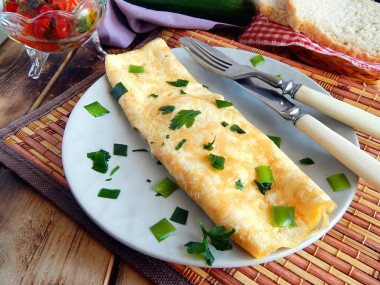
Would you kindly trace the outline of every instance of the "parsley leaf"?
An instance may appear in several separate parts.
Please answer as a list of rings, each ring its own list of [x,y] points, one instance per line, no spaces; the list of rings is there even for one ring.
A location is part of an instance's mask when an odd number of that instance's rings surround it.
[[[157,98],[160,96],[158,95],[153,93],[149,95],[148,98],[153,97],[153,98]]]
[[[306,157],[298,161],[303,165],[311,165],[316,163],[311,159],[312,158]]]
[[[240,179],[236,181],[235,184],[236,189],[241,190],[244,188],[244,187]]]
[[[181,149],[184,144],[184,142],[185,144],[187,140],[185,139],[181,140],[181,142],[174,148],[177,150]]]
[[[231,106],[233,106],[233,103],[228,101],[220,100],[216,99],[215,102],[216,100],[216,104],[218,108],[225,108]]]
[[[255,179],[254,181],[259,189],[261,193],[261,194],[265,195],[266,191],[271,190],[271,187],[272,183],[268,182],[261,183],[257,180]]]
[[[224,169],[224,165],[225,159],[224,157],[212,154],[209,155],[209,156],[209,160],[210,159],[212,163],[213,161],[212,167],[219,170],[223,170]]]
[[[236,124],[233,124],[230,128],[230,129],[232,132],[236,132],[240,134],[244,134],[247,133]]]
[[[188,85],[189,81],[187,80],[181,79],[177,79],[177,81],[165,81],[169,84],[176,87],[184,87]]]
[[[208,142],[207,144],[204,144],[203,149],[210,151],[214,149],[214,147],[212,145],[214,144],[216,137],[215,135],[214,138],[212,142]]]
[[[175,110],[175,106],[171,105],[165,105],[167,106],[163,106],[158,109],[163,112],[161,113],[163,114],[168,114],[174,111]]]
[[[233,229],[229,232],[225,233],[226,230],[224,226],[216,226],[213,228],[208,232],[207,233],[210,239],[210,243],[218,250],[223,251],[230,250],[232,249],[232,245],[229,240],[229,239],[236,231],[237,230]]]
[[[230,124],[225,121],[222,121],[221,123],[223,127],[226,127]]]
[[[176,115],[171,121],[169,128],[173,130],[178,129],[179,129],[183,126],[186,125],[187,128],[190,128],[193,124],[197,115],[201,114],[201,112],[200,111],[188,110],[180,110]]]

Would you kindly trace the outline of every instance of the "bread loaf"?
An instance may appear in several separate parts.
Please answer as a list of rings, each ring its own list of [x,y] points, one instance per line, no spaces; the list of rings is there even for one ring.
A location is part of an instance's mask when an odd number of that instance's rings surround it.
[[[287,0],[286,7],[286,16],[289,24],[295,31],[303,33],[312,40],[321,45],[328,47],[332,49],[366,61],[380,63],[380,4],[370,0]]]

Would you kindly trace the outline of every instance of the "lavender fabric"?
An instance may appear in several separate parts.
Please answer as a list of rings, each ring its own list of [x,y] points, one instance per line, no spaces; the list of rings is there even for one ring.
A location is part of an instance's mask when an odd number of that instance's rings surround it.
[[[102,44],[122,48],[128,47],[134,39],[137,33],[144,33],[149,32],[160,26],[182,29],[197,29],[208,30],[215,27],[237,27],[233,25],[221,23],[170,12],[152,10],[134,5],[121,0],[107,0],[105,18],[103,24],[98,28],[98,33]]]

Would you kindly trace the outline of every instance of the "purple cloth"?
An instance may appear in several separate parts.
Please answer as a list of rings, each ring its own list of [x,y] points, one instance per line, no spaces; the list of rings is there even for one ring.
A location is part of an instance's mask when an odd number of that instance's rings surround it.
[[[197,29],[208,30],[215,27],[236,27],[236,26],[193,17],[171,12],[161,11],[156,11],[130,4],[122,0],[107,0],[106,11],[105,18],[103,24],[99,27],[98,32],[101,43],[107,45],[121,48],[125,48],[131,44],[137,33],[144,33],[149,32],[160,26],[182,29]]]

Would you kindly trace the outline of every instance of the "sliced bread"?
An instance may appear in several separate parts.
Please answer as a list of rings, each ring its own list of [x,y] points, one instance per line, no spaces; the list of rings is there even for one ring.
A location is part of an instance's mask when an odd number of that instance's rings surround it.
[[[286,7],[286,14],[289,25],[296,31],[304,34],[317,43],[348,55],[371,62],[380,62],[380,4],[370,0],[287,0]]]
[[[270,20],[281,25],[285,26],[289,26],[287,22],[285,10],[286,4],[286,0],[259,0],[258,2],[261,13],[265,16]]]

